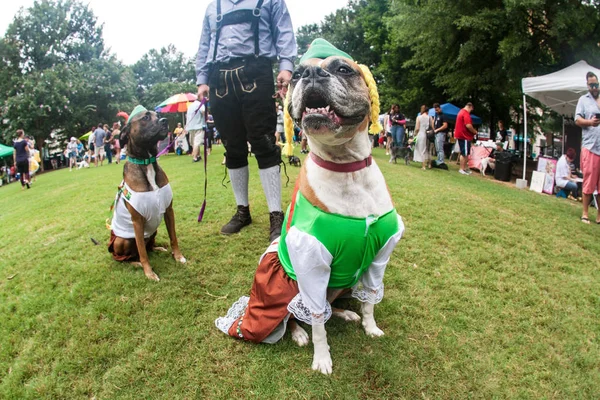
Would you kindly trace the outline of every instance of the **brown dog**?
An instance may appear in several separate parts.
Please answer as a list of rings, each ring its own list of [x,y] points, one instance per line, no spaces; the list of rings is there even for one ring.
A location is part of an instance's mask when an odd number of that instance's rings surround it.
[[[178,246],[175,228],[175,220],[172,205],[172,192],[167,176],[157,162],[157,142],[168,135],[168,123],[166,119],[159,119],[156,113],[137,105],[129,118],[120,136],[121,144],[127,146],[128,161],[124,164],[123,177],[115,202],[111,229],[111,236],[108,249],[116,261],[128,261],[143,268],[145,275],[150,279],[159,281],[159,277],[154,272],[150,265],[147,252],[153,250],[168,251],[164,248],[155,246],[154,242],[158,226],[164,217],[173,255],[176,260],[182,263],[186,262]]]

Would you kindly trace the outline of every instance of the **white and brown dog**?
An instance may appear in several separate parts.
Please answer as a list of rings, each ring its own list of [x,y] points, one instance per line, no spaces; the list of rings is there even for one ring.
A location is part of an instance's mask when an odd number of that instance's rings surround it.
[[[143,268],[146,277],[159,282],[159,277],[150,266],[148,252],[154,250],[167,251],[164,247],[155,247],[155,239],[158,226],[164,218],[174,259],[182,263],[186,262],[179,248],[175,228],[175,219],[172,204],[173,194],[167,176],[157,162],[157,143],[168,135],[168,121],[163,118],[159,119],[155,112],[147,110],[141,106],[137,106],[127,118],[127,123],[121,132],[120,140],[123,146],[127,146],[128,159],[123,168],[123,179],[115,200],[110,239],[108,249],[116,261],[128,261]]]
[[[361,317],[352,311],[331,308],[330,303],[342,295],[350,295],[362,302],[362,324],[368,336],[383,336],[374,319],[374,305],[383,299],[383,275],[391,254],[404,230],[403,222],[396,212],[382,173],[370,156],[371,146],[368,135],[369,121],[377,121],[378,99],[374,81],[368,69],[357,64],[347,55],[319,38],[303,58],[299,67],[293,74],[288,99],[288,133],[291,119],[301,126],[308,139],[311,151],[300,171],[291,205],[287,211],[280,240],[275,240],[260,259],[250,297],[242,297],[232,306],[227,315],[216,320],[217,327],[231,336],[257,342],[273,343],[283,337],[288,321],[293,341],[302,346],[309,343],[309,335],[296,321],[312,325],[314,352],[312,368],[326,374],[332,373],[332,362],[324,323],[333,315],[348,321],[359,321]]]

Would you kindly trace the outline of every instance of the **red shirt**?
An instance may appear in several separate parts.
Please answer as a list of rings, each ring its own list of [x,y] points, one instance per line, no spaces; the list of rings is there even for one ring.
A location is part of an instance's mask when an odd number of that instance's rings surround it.
[[[466,127],[467,123],[472,125],[471,117],[469,112],[463,108],[459,112],[456,119],[454,138],[458,139],[469,140],[473,140],[474,136]]]

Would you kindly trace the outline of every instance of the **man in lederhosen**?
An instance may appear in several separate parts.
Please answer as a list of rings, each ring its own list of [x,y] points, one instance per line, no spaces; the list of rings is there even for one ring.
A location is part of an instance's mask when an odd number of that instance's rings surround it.
[[[221,234],[230,234],[238,232],[245,226],[251,223],[248,195],[248,142],[257,159],[261,181],[270,213],[270,241],[280,236],[283,219],[279,167],[281,160],[281,149],[275,144],[276,114],[273,104],[274,86],[272,68],[272,62],[278,61],[277,89],[280,96],[284,96],[293,70],[297,51],[291,20],[284,0],[215,0],[207,6],[196,64],[198,92],[200,100],[210,92],[211,111],[226,150],[226,162],[237,205],[237,212],[221,230]]]

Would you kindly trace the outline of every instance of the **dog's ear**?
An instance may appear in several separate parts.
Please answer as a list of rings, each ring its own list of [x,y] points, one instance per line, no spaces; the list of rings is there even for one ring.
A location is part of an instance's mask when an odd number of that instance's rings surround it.
[[[131,125],[127,124],[122,128],[119,140],[121,147],[123,147],[126,145],[127,145],[130,127],[130,126]]]

